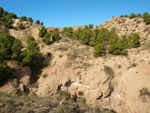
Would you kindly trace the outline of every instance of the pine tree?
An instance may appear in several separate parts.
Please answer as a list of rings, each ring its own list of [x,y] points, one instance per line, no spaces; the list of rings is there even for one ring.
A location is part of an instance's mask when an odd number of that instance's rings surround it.
[[[105,45],[102,43],[100,43],[94,46],[95,52],[94,53],[94,57],[97,57],[105,55],[105,48],[104,50]]]
[[[47,44],[51,44],[53,42],[50,41],[51,35],[51,33],[47,32],[42,40],[44,42]]]
[[[22,61],[22,65],[25,66],[35,67],[39,65],[38,63],[40,56],[40,54],[36,43],[33,37],[29,36],[27,40],[27,44],[28,44],[26,48],[26,51],[25,49],[23,53],[22,51],[22,55],[21,53],[22,57],[24,57]]]
[[[54,42],[55,41],[59,40],[59,32],[57,28],[55,28],[52,34],[52,38]]]
[[[19,61],[21,61],[21,55],[20,57],[21,53],[22,45],[20,40],[19,39],[15,39],[15,40],[11,49],[12,49],[12,54],[11,59]]]
[[[38,33],[39,37],[45,37],[43,36],[47,33],[47,29],[43,26],[39,31],[39,35]]]

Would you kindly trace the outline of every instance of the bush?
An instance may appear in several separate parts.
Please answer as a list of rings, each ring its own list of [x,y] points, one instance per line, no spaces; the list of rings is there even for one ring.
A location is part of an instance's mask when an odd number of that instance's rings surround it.
[[[60,95],[56,98],[60,100],[64,98],[65,98],[65,100],[69,101],[71,98],[71,94],[70,93],[66,91],[61,91],[61,90],[57,93]]]
[[[143,14],[143,18],[146,25],[150,24],[150,14],[149,16],[148,12],[146,12]]]
[[[6,20],[7,21],[17,18],[17,15],[13,13],[9,13],[5,16]]]
[[[7,34],[3,33],[4,34],[0,34],[0,59],[3,60],[9,60],[11,57],[12,52],[11,48],[13,44],[14,40],[14,38],[13,38]]]
[[[94,53],[94,57],[97,57],[105,55],[105,48],[104,50],[105,45],[101,43],[98,44],[94,46],[95,52]]]
[[[141,17],[143,16],[139,13],[138,12],[137,17]]]
[[[41,22],[41,25],[43,25],[43,22]]]
[[[55,41],[59,40],[59,32],[57,28],[55,28],[52,34],[52,38],[54,42]]]
[[[6,21],[6,19],[4,16],[2,17],[1,18],[2,21]]]
[[[49,44],[53,43],[50,41],[51,35],[51,33],[47,32],[42,40],[44,42],[49,45]]]
[[[5,62],[1,60],[0,61],[0,85],[6,81],[9,77],[11,73],[11,69],[8,67],[7,66]]]
[[[27,21],[32,22],[33,22],[33,20],[30,16],[27,20]]]
[[[133,36],[133,47],[135,48],[140,46],[140,35],[138,33],[134,33]]]
[[[25,29],[25,28],[21,22],[18,27],[21,29]]]
[[[27,44],[28,44],[26,48],[27,49],[23,51],[21,55],[22,55],[23,58],[22,63],[23,66],[37,67],[39,63],[38,63],[40,56],[39,50],[38,50],[36,42],[33,37],[29,36],[27,40]]]
[[[54,110],[56,113],[75,113],[72,108],[66,105],[58,105],[56,109],[55,107]]]
[[[81,97],[78,97],[77,102],[82,104],[86,104],[86,99]]]
[[[21,53],[22,45],[20,40],[19,39],[15,39],[15,40],[11,49],[12,49],[12,54],[11,59],[19,61],[21,61],[21,55],[20,57]]]
[[[89,24],[89,28],[92,29],[94,25],[93,24]]]
[[[131,14],[129,17],[131,19],[136,17],[136,14],[132,13]]]
[[[11,19],[9,20],[5,23],[5,27],[10,29],[11,27],[12,29],[11,23],[12,25],[12,20]]]
[[[40,24],[40,21],[38,20],[35,21],[36,24]]]
[[[25,16],[21,16],[21,18],[19,18],[23,21],[26,21],[27,19],[27,17]]]
[[[39,31],[39,35],[38,33],[39,37],[45,37],[43,36],[47,33],[47,29],[43,26]]]

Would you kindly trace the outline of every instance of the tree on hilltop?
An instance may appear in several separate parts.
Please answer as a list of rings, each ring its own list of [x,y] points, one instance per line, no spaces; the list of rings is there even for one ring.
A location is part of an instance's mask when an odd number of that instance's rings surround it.
[[[33,22],[33,20],[30,16],[27,20],[27,21],[32,22]]]
[[[139,13],[138,12],[137,17],[142,17],[141,13]]]
[[[34,22],[39,25],[41,23],[39,22],[41,21],[37,20]]]
[[[129,17],[131,19],[136,17],[136,14],[132,13],[131,14]]]
[[[19,18],[23,21],[26,21],[27,19],[27,17],[25,16],[21,16],[21,18]]]
[[[150,14],[149,16],[148,12],[146,12],[143,14],[143,18],[146,25],[150,24]]]

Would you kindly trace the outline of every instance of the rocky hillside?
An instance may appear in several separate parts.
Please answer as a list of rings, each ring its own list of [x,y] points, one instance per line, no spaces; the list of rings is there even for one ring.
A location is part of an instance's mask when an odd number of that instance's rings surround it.
[[[150,40],[150,25],[145,25],[144,21],[143,23],[143,18],[141,17],[134,18],[130,19],[127,17],[114,17],[109,20],[105,22],[100,25],[98,25],[99,28],[104,27],[109,29],[110,31],[113,28],[115,28],[118,35],[120,36],[125,35],[129,35],[134,33],[135,32],[139,33],[141,36],[142,37],[141,40]]]
[[[99,27],[105,27],[109,29],[115,28],[117,32],[120,36],[126,34],[124,35],[129,35],[135,32],[139,32],[141,36],[141,47],[137,48],[130,49],[127,56],[115,56],[110,54],[106,54],[106,56],[95,58],[93,56],[94,48],[85,45],[81,45],[78,41],[62,37],[62,39],[56,42],[51,45],[44,44],[38,36],[38,32],[40,27],[33,24],[28,26],[25,30],[10,29],[9,33],[13,36],[21,39],[24,45],[28,35],[34,36],[37,42],[41,52],[45,59],[41,62],[46,66],[42,71],[36,84],[32,85],[29,89],[36,94],[41,97],[50,96],[56,95],[59,90],[69,91],[72,95],[75,91],[78,95],[78,96],[86,99],[86,103],[93,106],[98,107],[102,109],[106,109],[113,110],[119,113],[124,113],[128,112],[133,113],[149,113],[150,111],[150,76],[150,51],[149,47],[150,31],[150,25],[144,25],[142,18],[137,18],[131,19],[123,17],[113,17],[113,18],[98,26]],[[13,26],[20,22],[18,20],[14,20]],[[22,70],[21,73],[28,72],[23,70]],[[26,73],[26,75],[30,75],[30,73]],[[29,25],[26,22],[25,25]],[[15,85],[11,85],[12,87]]]

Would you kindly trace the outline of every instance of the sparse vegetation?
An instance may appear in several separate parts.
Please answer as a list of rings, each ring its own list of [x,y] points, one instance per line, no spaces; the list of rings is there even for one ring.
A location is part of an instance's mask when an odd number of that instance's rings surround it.
[[[25,29],[25,28],[21,22],[18,27],[21,29]]]
[[[115,75],[115,74],[111,67],[107,66],[104,67],[104,72],[111,78],[109,79],[113,79]]]
[[[36,113],[84,113],[88,112],[97,113],[115,113],[114,111],[106,110],[101,110],[100,108],[88,107],[87,105],[78,103],[67,102],[65,101],[64,105],[59,105],[59,101],[51,98],[49,97],[45,97],[41,98],[37,96],[29,96],[25,95],[15,96],[8,95],[4,93],[0,92],[0,101],[1,103],[0,108],[0,112],[5,113],[11,113],[9,112],[18,113],[25,113],[29,112]]]
[[[149,12],[145,12],[142,16],[141,13],[138,13],[137,15],[133,13],[132,12],[130,16],[126,15],[123,16],[122,14],[120,17],[129,17],[131,19],[137,17],[142,17],[146,25],[150,24],[150,14],[147,13]]]
[[[131,14],[129,17],[131,19],[136,17],[136,14],[132,13]]]
[[[141,98],[142,102],[147,102],[147,98],[150,98],[150,92],[147,87],[142,88],[139,92],[140,92],[139,97]]]
[[[146,25],[150,24],[150,14],[149,16],[148,12],[146,12],[143,14],[143,18]]]
[[[27,17],[25,16],[21,16],[20,20],[21,19],[23,21],[27,21]]]
[[[27,21],[32,22],[33,22],[33,20],[30,16],[27,20]]]

